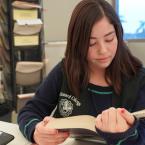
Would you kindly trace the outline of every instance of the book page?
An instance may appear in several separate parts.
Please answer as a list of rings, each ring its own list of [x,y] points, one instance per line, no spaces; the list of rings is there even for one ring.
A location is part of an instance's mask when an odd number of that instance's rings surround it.
[[[137,118],[139,119],[144,118],[145,118],[145,109],[131,113],[133,115]]]

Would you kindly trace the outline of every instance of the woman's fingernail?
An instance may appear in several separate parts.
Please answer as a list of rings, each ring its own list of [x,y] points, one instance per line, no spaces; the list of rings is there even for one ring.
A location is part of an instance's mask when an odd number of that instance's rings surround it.
[[[123,107],[121,110],[121,113],[124,113],[125,111],[125,109]]]

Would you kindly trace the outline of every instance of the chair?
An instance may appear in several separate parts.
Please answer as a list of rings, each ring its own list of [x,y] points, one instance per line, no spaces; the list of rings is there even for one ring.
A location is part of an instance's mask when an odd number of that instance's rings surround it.
[[[28,101],[36,94],[34,93],[27,93],[23,94],[18,94],[17,97],[17,108],[16,109],[18,113],[21,109],[26,103]]]

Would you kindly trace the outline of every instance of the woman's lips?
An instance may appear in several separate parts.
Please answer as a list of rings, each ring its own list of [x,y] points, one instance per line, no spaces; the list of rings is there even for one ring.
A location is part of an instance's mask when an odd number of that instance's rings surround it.
[[[107,62],[109,59],[109,57],[103,57],[105,58],[100,58],[96,59],[96,61],[103,62]]]
[[[110,57],[105,57],[103,58],[99,58],[95,60],[106,60]]]
[[[101,59],[96,59],[99,60],[106,60],[108,58],[99,58]]]

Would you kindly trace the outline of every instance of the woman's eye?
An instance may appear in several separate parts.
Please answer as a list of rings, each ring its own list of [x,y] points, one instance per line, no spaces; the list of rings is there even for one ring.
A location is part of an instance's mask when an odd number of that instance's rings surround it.
[[[91,47],[97,44],[96,43],[95,41],[94,43],[90,43],[89,46]]]
[[[114,38],[115,37],[108,39],[104,40],[107,42],[112,42]]]

